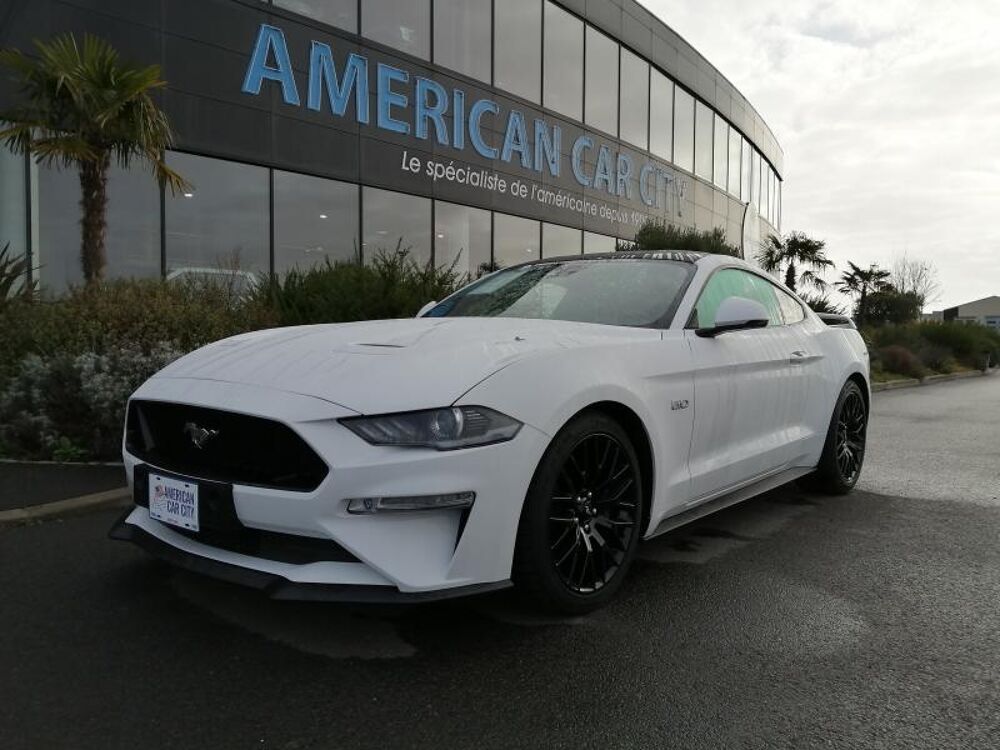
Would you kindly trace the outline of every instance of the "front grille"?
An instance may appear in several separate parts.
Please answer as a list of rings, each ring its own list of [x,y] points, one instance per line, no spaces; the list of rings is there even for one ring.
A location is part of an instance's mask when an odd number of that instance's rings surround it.
[[[215,548],[263,559],[298,565],[327,561],[356,563],[360,560],[338,543],[330,539],[315,538],[250,528],[241,523],[236,513],[231,484],[201,480],[197,482],[199,494],[199,531],[196,532],[172,526],[167,527],[174,532]],[[139,507],[149,508],[149,482],[150,466],[137,465],[134,471],[135,502]]]
[[[323,481],[329,470],[325,462],[289,427],[273,420],[190,405],[134,399],[129,406],[126,427],[126,449],[134,456],[161,469],[186,476],[239,484],[302,492],[312,491]]]

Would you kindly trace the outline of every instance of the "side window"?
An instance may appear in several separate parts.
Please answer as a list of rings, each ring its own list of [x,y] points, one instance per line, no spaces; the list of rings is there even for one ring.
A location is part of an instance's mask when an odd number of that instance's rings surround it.
[[[767,281],[740,269],[722,269],[711,276],[703,289],[695,308],[688,326],[690,328],[710,327],[714,325],[718,309],[724,299],[735,296],[747,298],[759,302],[768,310],[770,326],[782,325],[783,321],[780,307],[774,287]]]
[[[787,293],[779,288],[775,288],[785,325],[790,325],[800,322],[805,319],[805,314],[800,303]]]

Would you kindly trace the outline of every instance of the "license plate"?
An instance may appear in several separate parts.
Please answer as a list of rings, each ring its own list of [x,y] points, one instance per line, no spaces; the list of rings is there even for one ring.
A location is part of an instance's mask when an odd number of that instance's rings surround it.
[[[198,487],[196,483],[150,473],[148,479],[150,517],[165,523],[195,532],[199,531]]]

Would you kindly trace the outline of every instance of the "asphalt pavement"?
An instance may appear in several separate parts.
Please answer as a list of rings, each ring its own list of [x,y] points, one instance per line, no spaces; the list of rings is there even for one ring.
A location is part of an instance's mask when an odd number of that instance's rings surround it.
[[[791,486],[647,543],[618,601],[585,619],[551,619],[524,612],[509,593],[455,603],[406,608],[367,608],[271,602],[246,591],[171,570],[130,547],[104,539],[115,515],[109,512],[0,531],[0,731],[4,750],[24,748],[522,748],[996,748],[1000,742],[1000,557],[995,452],[1000,444],[1000,376],[877,395],[864,490],[842,499],[808,495]]]

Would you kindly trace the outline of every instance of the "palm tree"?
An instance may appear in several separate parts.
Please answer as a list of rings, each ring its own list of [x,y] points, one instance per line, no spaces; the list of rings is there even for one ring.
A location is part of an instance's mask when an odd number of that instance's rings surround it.
[[[785,285],[795,292],[799,286],[808,286],[820,292],[825,291],[828,285],[822,278],[822,273],[834,264],[825,256],[825,242],[811,238],[801,232],[793,232],[784,240],[773,234],[769,236],[764,246],[757,256],[757,260],[765,271],[779,275],[783,273]]]
[[[870,293],[889,290],[891,286],[887,280],[890,276],[890,272],[879,268],[877,264],[870,265],[868,269],[862,269],[852,262],[848,262],[849,270],[842,273],[841,279],[837,286],[839,291],[852,296],[857,296],[856,317],[859,326],[863,326],[867,315],[868,298]]]
[[[82,225],[81,258],[84,276],[88,284],[102,279],[106,261],[106,217],[108,172],[112,159],[124,169],[136,161],[148,163],[159,182],[174,191],[186,188],[187,182],[165,164],[164,153],[173,140],[166,116],[155,103],[150,93],[164,86],[158,65],[136,68],[121,64],[113,46],[97,37],[85,36],[81,49],[72,35],[63,35],[48,43],[36,42],[37,56],[32,58],[14,49],[0,51],[0,65],[13,72],[20,86],[23,104],[0,114],[7,127],[0,128],[0,140],[16,154],[31,153],[39,164],[78,168],[81,190]]]

